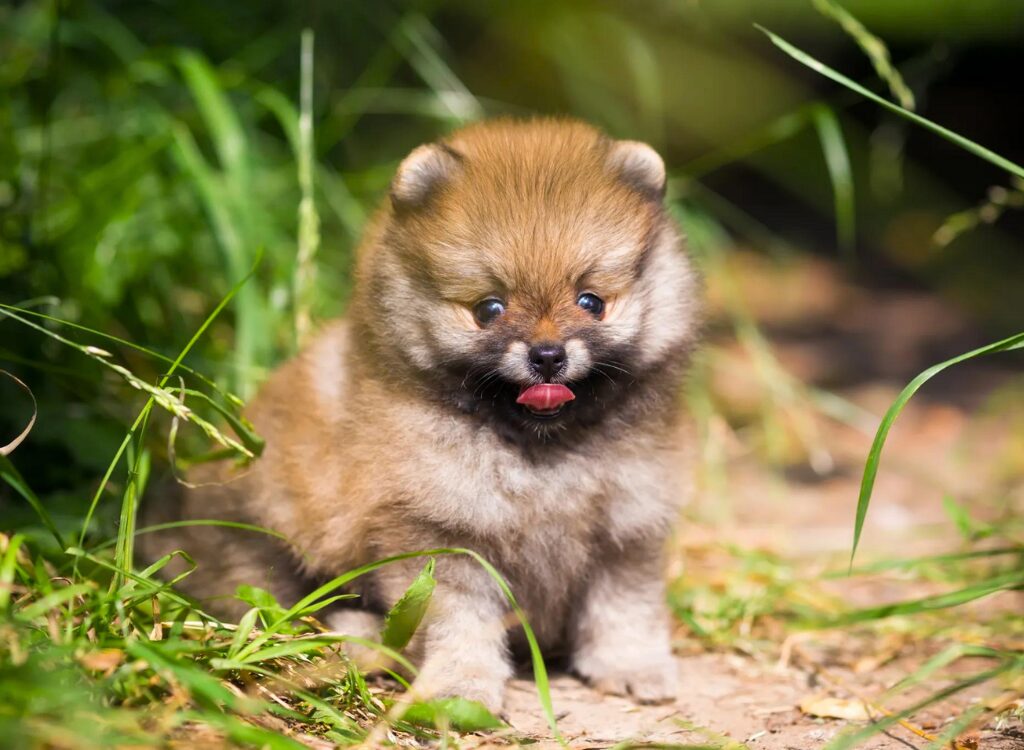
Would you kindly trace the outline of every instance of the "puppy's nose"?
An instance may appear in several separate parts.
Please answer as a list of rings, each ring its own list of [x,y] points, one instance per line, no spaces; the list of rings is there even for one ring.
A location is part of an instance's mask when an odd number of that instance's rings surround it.
[[[565,366],[566,350],[561,344],[543,343],[531,347],[529,351],[529,359],[533,370],[546,379],[551,379],[560,373]]]

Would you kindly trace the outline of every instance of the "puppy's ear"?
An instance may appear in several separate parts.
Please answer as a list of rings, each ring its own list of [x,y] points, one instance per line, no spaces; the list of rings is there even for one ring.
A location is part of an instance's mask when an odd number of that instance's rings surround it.
[[[396,209],[412,209],[423,205],[437,189],[450,179],[461,167],[462,156],[445,144],[428,144],[417,147],[402,161],[392,182],[390,192],[393,205]]]
[[[664,162],[655,150],[645,143],[634,141],[617,141],[612,144],[608,156],[608,166],[620,175],[625,182],[655,200],[661,201],[665,195],[666,173]]]

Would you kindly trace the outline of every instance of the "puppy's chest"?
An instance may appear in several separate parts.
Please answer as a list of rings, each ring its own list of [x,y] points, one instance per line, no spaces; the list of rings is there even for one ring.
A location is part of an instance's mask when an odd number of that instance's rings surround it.
[[[495,440],[444,446],[420,453],[417,463],[421,472],[412,471],[409,480],[418,483],[413,500],[418,512],[426,513],[435,524],[472,536],[505,538],[543,537],[549,534],[576,537],[586,533],[594,524],[607,500],[610,482],[597,463],[572,454],[543,462],[532,461]]]

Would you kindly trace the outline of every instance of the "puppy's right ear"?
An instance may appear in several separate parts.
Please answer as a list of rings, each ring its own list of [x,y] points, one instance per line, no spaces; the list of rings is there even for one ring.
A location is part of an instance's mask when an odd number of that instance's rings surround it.
[[[417,147],[402,161],[392,182],[390,193],[393,206],[398,210],[411,209],[421,206],[446,182],[461,168],[462,155],[445,144],[428,144]]]

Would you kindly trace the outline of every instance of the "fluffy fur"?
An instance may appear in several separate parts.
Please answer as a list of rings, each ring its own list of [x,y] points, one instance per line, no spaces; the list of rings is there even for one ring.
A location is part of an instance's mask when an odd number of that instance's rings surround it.
[[[388,201],[375,216],[358,254],[356,293],[347,319],[328,325],[299,357],[274,372],[247,414],[267,441],[266,453],[246,475],[224,484],[230,472],[206,467],[194,479],[220,483],[180,492],[175,517],[232,519],[277,529],[290,540],[285,546],[242,532],[206,527],[150,536],[149,556],[184,547],[200,566],[182,585],[219,612],[238,614],[230,596],[241,582],[269,587],[282,601],[294,601],[314,583],[375,559],[411,550],[463,545],[481,553],[506,577],[546,650],[565,649],[576,672],[603,689],[650,701],[674,696],[675,678],[661,576],[662,548],[684,493],[681,479],[688,444],[677,395],[695,332],[698,289],[678,232],[663,208],[664,166],[645,144],[613,141],[586,124],[565,120],[491,121],[458,131],[442,143],[419,147],[401,164]],[[414,648],[422,664],[419,686],[429,693],[470,697],[499,709],[518,633],[509,629],[508,604],[489,576],[468,558],[444,557],[437,561],[438,588]],[[367,634],[377,629],[377,618],[402,594],[422,560],[385,568],[358,583],[359,610],[337,610],[326,619],[333,628]],[[556,415],[542,418],[515,402],[520,389],[542,379],[528,366],[528,347],[548,341],[565,345],[567,366],[551,382],[566,383],[577,397]],[[505,302],[505,313],[486,327],[474,321],[473,306],[489,296]],[[607,305],[599,318],[576,304],[582,292],[597,294]]]

